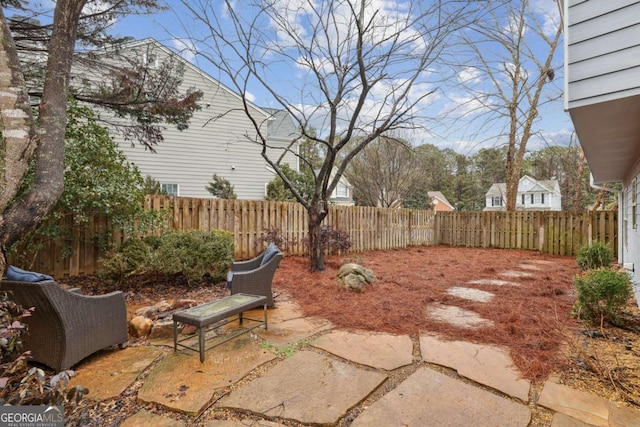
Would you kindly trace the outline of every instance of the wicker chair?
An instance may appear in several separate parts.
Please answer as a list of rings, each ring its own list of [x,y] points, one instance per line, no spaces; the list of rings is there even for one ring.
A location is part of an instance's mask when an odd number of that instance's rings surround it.
[[[124,296],[120,291],[98,296],[85,296],[76,291],[65,290],[53,281],[28,282],[1,280],[0,291],[11,291],[10,297],[24,308],[36,307],[31,316],[25,318],[24,322],[28,325],[28,333],[23,337],[24,349],[31,351],[32,360],[46,365],[58,371],[67,369],[86,357],[99,350],[114,345],[124,345],[128,340],[127,315]]]
[[[275,272],[279,265],[283,255],[274,245],[275,252],[267,261],[263,263],[263,259],[268,252],[274,249],[270,248],[258,256],[250,260],[233,263],[231,271],[226,280],[231,283],[231,294],[242,293],[265,296],[267,297],[267,307],[274,307],[274,303],[272,291],[272,282]]]

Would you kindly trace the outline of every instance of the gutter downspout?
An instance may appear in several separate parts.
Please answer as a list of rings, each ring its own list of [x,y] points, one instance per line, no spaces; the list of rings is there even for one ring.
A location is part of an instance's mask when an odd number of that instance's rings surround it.
[[[619,214],[618,236],[619,234],[618,243],[618,263],[626,269],[634,272],[634,268],[633,264],[626,266],[624,263],[623,242],[624,222]],[[614,189],[602,186],[595,184],[594,179],[592,174],[590,172],[590,187],[594,189],[599,190],[610,192],[617,195],[618,201],[618,205],[619,213],[623,203],[623,195],[621,190]]]

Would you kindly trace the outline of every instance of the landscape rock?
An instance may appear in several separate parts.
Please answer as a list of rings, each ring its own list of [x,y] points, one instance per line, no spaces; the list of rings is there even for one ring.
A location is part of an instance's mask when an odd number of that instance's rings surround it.
[[[192,299],[178,299],[176,300],[175,300],[171,308],[173,310],[178,310],[195,306],[197,304],[196,300]]]
[[[348,290],[362,291],[362,290],[366,285],[375,283],[377,279],[375,275],[372,271],[354,263],[346,263],[338,270],[338,281]]]
[[[167,338],[165,339],[173,338],[173,322],[171,318],[166,318],[154,322],[151,330],[149,335],[149,339],[156,339],[163,338],[161,339]]]
[[[146,317],[138,315],[132,318],[129,324],[129,333],[132,337],[139,338],[148,336],[151,330],[153,325],[153,321]]]

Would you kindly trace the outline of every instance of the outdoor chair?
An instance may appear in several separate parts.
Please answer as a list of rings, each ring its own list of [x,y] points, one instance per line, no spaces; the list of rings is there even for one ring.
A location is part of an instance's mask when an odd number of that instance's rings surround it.
[[[262,254],[250,260],[233,263],[232,268],[227,277],[227,282],[232,294],[242,293],[263,296],[267,297],[267,307],[274,307],[274,303],[272,291],[272,282],[274,274],[280,263],[283,255],[276,245],[272,243],[268,247]]]
[[[78,290],[65,290],[52,280],[33,282],[19,281],[4,279],[0,284],[0,291],[10,291],[9,297],[25,309],[35,307],[33,313],[22,321],[28,325],[28,332],[23,336],[24,350],[31,350],[31,360],[48,366],[58,371],[67,369],[94,352],[113,345],[123,346],[128,340],[127,315],[124,296],[120,291],[98,296],[87,296],[80,294]]]

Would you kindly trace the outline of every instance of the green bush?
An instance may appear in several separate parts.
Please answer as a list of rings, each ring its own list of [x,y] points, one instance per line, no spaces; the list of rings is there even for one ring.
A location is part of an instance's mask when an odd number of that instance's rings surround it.
[[[584,271],[591,269],[604,268],[608,267],[612,264],[614,256],[614,251],[609,245],[596,241],[595,241],[590,245],[585,245],[580,248],[577,257],[577,262],[580,268]]]
[[[592,269],[587,271],[581,275],[575,276],[574,281],[578,294],[578,300],[576,303],[575,310],[579,317],[590,322],[601,322],[606,321],[612,323],[616,322],[621,311],[631,294],[631,289],[629,276],[624,272],[601,268],[603,269]]]
[[[132,273],[147,274],[153,274],[167,276],[183,275],[190,284],[195,280],[200,280],[206,273],[210,274],[213,280],[220,281],[225,278],[229,267],[233,261],[233,238],[231,233],[220,230],[209,232],[191,230],[189,231],[171,231],[159,236],[149,236],[142,239],[132,238],[126,241],[117,249],[109,252],[102,262],[103,268],[101,272],[102,277],[119,280]]]

